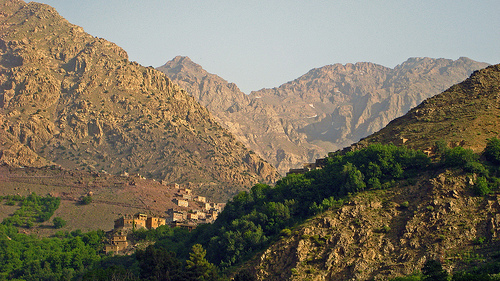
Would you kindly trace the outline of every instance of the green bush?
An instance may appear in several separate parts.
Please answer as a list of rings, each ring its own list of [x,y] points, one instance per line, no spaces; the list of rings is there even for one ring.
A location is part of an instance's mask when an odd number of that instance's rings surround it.
[[[448,274],[442,267],[441,263],[435,260],[428,260],[424,265],[423,269],[422,267],[422,272],[424,276],[423,280],[442,281],[447,281],[448,279]]]
[[[291,236],[291,232],[292,233],[290,229],[286,228],[284,229],[282,229],[280,233],[281,236],[285,236],[286,237]]]
[[[59,229],[63,227],[68,223],[60,217],[55,217],[53,220],[54,228]]]
[[[407,201],[405,201],[401,203],[400,206],[400,207],[407,208],[409,207],[409,202]]]
[[[479,156],[475,154],[474,153],[471,149],[466,149],[462,147],[459,146],[452,149],[447,150],[444,154],[442,159],[441,160],[443,164],[448,167],[455,167],[459,166],[462,167],[466,165],[467,163],[472,162],[478,162],[479,158]]]
[[[468,162],[464,164],[464,169],[466,172],[475,173],[481,175],[488,175],[488,171],[484,166],[484,165],[478,162]]]
[[[80,201],[81,204],[83,205],[87,205],[91,203],[93,199],[92,196],[88,195],[83,197],[82,197]]]
[[[487,144],[483,154],[487,160],[497,165],[500,164],[500,139],[496,138],[491,138],[487,140]]]
[[[487,194],[491,191],[487,180],[485,177],[478,177],[476,181],[473,186],[473,190],[475,194],[479,196],[483,196]]]

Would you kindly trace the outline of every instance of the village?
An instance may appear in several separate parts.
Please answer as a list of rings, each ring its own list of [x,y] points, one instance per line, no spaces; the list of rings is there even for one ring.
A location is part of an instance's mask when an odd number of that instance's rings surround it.
[[[124,215],[114,221],[114,229],[108,232],[109,244],[105,246],[105,253],[123,254],[128,252],[132,246],[128,237],[133,230],[142,229],[155,229],[160,226],[167,225],[171,227],[179,227],[187,229],[191,231],[200,224],[205,224],[214,222],[226,204],[210,202],[206,197],[194,195],[191,189],[183,187],[176,183],[170,184],[161,183],[175,190],[173,201],[177,207],[167,209],[163,215],[149,215],[142,213]]]

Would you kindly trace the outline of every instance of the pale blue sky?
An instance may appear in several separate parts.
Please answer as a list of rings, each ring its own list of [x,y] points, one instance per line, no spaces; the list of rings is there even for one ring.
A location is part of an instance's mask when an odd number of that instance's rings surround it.
[[[291,0],[287,1],[191,0],[41,0],[57,9],[60,14],[74,24],[81,26],[92,35],[104,38],[117,44],[127,51],[130,59],[146,66],[160,66],[178,55],[188,56],[208,71],[236,84],[245,92],[278,86],[296,78],[313,68],[330,64],[368,61],[391,67],[403,62],[410,57],[426,57],[456,59],[462,56],[492,64],[500,63],[500,0],[412,0],[375,0],[357,1],[353,0],[307,1]]]

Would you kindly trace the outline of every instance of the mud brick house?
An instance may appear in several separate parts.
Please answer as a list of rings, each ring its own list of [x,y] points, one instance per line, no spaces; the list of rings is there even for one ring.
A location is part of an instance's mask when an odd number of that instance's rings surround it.
[[[148,217],[146,221],[146,228],[149,229],[155,229],[158,227],[162,225],[166,225],[166,220],[165,218],[157,217]]]
[[[137,228],[146,228],[146,225],[147,215],[138,213],[139,214],[131,215],[127,215],[120,218],[114,221],[114,226],[115,230],[120,228],[125,230]]]
[[[114,234],[113,234],[110,240],[110,245],[106,245],[105,248],[105,253],[107,254],[111,252],[120,252],[125,250],[128,246],[127,235],[122,232],[118,232]]]
[[[188,201],[184,199],[182,199],[174,198],[173,201],[177,206],[182,207],[188,207],[189,205]]]

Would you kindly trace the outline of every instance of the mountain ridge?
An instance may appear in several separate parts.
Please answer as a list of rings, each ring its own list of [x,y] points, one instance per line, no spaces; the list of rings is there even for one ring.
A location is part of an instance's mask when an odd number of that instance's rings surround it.
[[[303,75],[278,87],[253,91],[247,96],[233,84],[214,74],[209,73],[186,57],[178,57],[157,68],[178,83],[211,111],[236,137],[271,163],[283,174],[290,168],[298,167],[305,163],[324,156],[329,152],[348,146],[378,130],[395,118],[402,115],[425,99],[442,91],[454,84],[463,80],[474,71],[488,65],[463,57],[456,60],[424,58],[411,58],[393,68],[367,62],[328,65],[312,69]]]

